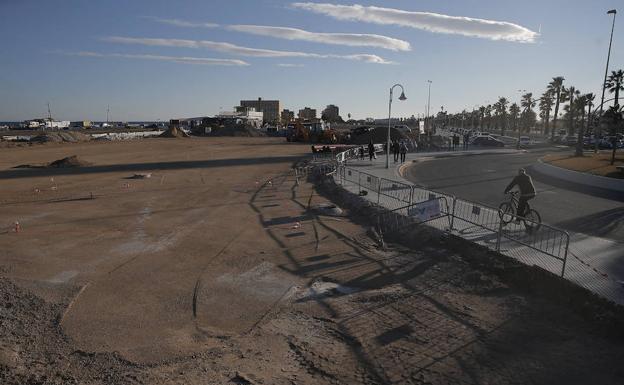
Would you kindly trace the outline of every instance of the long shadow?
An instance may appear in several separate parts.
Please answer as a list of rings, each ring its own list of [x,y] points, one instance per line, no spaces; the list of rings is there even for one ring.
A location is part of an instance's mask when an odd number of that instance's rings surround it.
[[[44,168],[24,169],[24,168],[4,170],[0,171],[0,179],[26,178],[33,177],[61,175],[73,175],[116,172],[130,172],[160,170],[170,170],[240,166],[264,164],[293,163],[301,158],[301,155],[291,155],[289,156],[263,157],[253,158],[217,159],[208,160],[186,161],[157,162],[153,163],[136,163],[66,168]]]
[[[624,206],[612,209],[603,211],[561,222],[554,224],[559,227],[575,232],[599,237],[608,238],[624,243]]]
[[[563,189],[578,192],[584,194],[602,198],[617,201],[624,202],[624,193],[588,185],[571,182],[545,175],[539,172],[532,167],[529,168],[531,176],[536,180],[549,185]]]

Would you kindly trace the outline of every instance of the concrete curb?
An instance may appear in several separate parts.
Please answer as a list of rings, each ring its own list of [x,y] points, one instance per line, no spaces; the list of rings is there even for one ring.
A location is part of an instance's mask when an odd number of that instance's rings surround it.
[[[537,163],[531,166],[532,169],[546,176],[562,180],[569,182],[612,191],[613,192],[624,192],[624,180],[594,175],[566,169],[546,163],[539,159]]]

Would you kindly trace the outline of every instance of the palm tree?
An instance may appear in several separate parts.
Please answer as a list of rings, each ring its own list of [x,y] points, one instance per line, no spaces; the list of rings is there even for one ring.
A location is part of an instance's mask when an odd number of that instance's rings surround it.
[[[574,118],[575,106],[574,102],[575,98],[580,96],[580,91],[573,86],[567,88],[563,87],[562,92],[562,97],[561,95],[562,100],[569,102],[568,107],[569,107],[568,114],[569,123],[568,126],[568,135],[572,135],[574,132]]]
[[[612,71],[612,74],[608,78],[604,86],[609,90],[610,93],[615,93],[614,105],[617,111],[619,104],[619,92],[624,90],[624,70],[619,70],[617,71]]]
[[[527,126],[525,129],[530,132],[530,128],[526,122],[528,117],[532,110],[535,106],[536,102],[533,98],[531,93],[527,93],[522,96],[521,103],[522,108],[523,106],[523,110],[522,114],[524,119]]]
[[[577,136],[578,134],[575,156],[583,156],[583,146],[584,130],[585,108],[588,103],[586,95],[580,95],[576,100],[575,105],[575,109],[581,112],[581,123],[579,126]]]
[[[494,109],[498,118],[499,123],[501,131],[501,135],[504,136],[505,132],[506,124],[506,120],[508,100],[504,97],[499,97],[498,101],[494,105]]]
[[[480,125],[480,131],[483,131],[483,125],[485,114],[486,108],[485,106],[481,106],[482,107],[479,107]]]
[[[510,105],[509,110],[509,114],[511,119],[513,123],[513,129],[516,130],[517,128],[517,122],[520,112],[520,108],[517,103],[514,102],[514,103]]]
[[[488,104],[485,108],[485,115],[487,118],[487,128],[489,132],[490,130],[491,120],[493,107],[491,106],[493,105]]]
[[[548,88],[551,92],[555,98],[555,107],[553,119],[553,127],[551,130],[551,141],[554,141],[554,134],[556,130],[557,124],[557,120],[559,111],[559,107],[561,99],[561,93],[563,86],[564,77],[560,76],[552,78],[554,79],[549,83]]]
[[[553,95],[551,90],[547,89],[540,98],[539,108],[541,112],[541,116],[543,121],[544,127],[544,135],[548,135],[548,129],[549,129],[548,125],[554,101],[553,99]]]

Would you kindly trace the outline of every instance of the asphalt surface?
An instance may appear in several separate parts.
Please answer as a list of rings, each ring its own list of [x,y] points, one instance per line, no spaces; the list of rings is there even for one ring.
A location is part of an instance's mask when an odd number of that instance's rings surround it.
[[[424,158],[407,168],[404,176],[411,182],[425,186],[433,190],[449,193],[461,198],[496,207],[507,197],[502,192],[521,167],[528,168],[531,175],[530,166],[546,153],[554,151],[550,149],[531,150],[525,153],[509,154],[487,154],[468,156],[458,156],[442,158]],[[533,173],[533,178],[537,191],[537,197],[529,202],[541,215],[543,222],[571,231],[624,242],[624,198],[619,195],[585,186],[574,185]]]

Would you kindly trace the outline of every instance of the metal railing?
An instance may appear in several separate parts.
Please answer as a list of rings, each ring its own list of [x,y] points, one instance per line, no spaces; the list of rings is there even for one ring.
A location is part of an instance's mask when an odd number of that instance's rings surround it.
[[[498,209],[479,203],[458,198],[454,196],[418,186],[383,178],[348,167],[343,162],[336,162],[335,167],[334,179],[346,189],[360,195],[365,195],[370,200],[391,211],[380,215],[379,224],[385,223],[384,230],[388,232],[389,224],[393,223],[395,231],[398,227],[407,229],[411,226],[426,223],[441,230],[449,231],[467,240],[484,246],[529,265],[534,265],[564,277],[570,239],[567,232],[549,225],[524,219],[519,223],[502,221],[502,216]],[[432,200],[440,201],[438,214],[429,220],[417,220],[410,214],[410,210]]]

